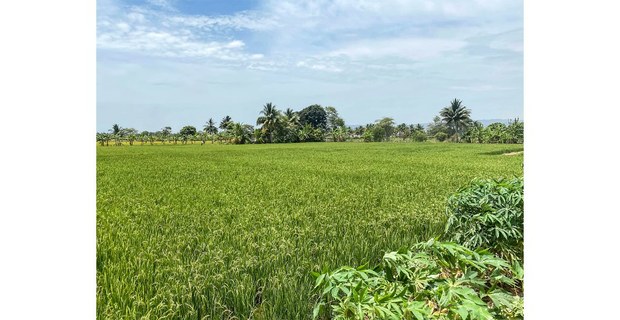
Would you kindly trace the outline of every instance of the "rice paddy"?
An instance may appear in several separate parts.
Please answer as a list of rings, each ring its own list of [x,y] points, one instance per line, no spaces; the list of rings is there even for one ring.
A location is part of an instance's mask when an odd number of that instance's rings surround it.
[[[446,198],[458,188],[473,179],[519,176],[523,175],[523,153],[507,157],[502,154],[523,150],[523,145],[495,145],[428,143],[308,143],[304,144],[242,145],[173,145],[97,147],[97,318],[102,319],[311,319],[314,297],[311,291],[315,282],[310,273],[347,265],[355,266],[378,261],[386,251],[396,250],[441,234],[446,220],[444,216]]]

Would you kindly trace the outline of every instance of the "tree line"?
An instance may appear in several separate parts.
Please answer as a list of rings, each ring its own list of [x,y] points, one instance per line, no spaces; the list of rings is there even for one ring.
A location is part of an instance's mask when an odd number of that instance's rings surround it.
[[[224,143],[236,144],[259,143],[285,143],[333,141],[337,142],[352,141],[377,142],[390,141],[412,141],[421,142],[429,140],[468,143],[523,143],[523,122],[516,118],[507,125],[503,123],[493,123],[485,127],[481,122],[471,120],[471,110],[465,107],[461,100],[454,99],[435,116],[432,123],[425,126],[418,124],[396,124],[393,118],[385,117],[363,126],[352,127],[345,125],[345,121],[340,116],[334,106],[321,107],[318,103],[294,112],[291,108],[281,111],[272,103],[265,104],[259,114],[255,126],[235,121],[228,115],[221,119],[219,123],[210,118],[199,131],[195,126],[185,126],[175,133],[170,126],[155,132],[144,131],[140,132],[133,128],[123,128],[116,124],[107,132],[97,133],[97,141],[103,146],[129,144],[163,144]]]

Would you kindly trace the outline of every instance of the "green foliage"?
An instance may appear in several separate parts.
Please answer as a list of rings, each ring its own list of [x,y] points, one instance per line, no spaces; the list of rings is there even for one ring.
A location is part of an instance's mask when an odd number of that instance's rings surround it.
[[[438,132],[434,137],[437,141],[442,142],[448,139],[448,134],[444,132]]]
[[[485,143],[505,143],[509,138],[507,130],[506,125],[502,123],[493,123],[484,128],[483,137]]]
[[[215,122],[211,117],[203,127],[205,133],[210,134],[208,135],[212,136],[218,133],[218,128],[215,126]]]
[[[326,112],[327,126],[327,130],[329,131],[333,131],[337,129],[345,126],[345,122],[344,121],[339,115],[335,107],[331,106],[328,106],[324,108]]]
[[[298,137],[300,142],[319,142],[324,141],[325,137],[325,134],[323,130],[318,128],[314,128],[309,124],[305,124],[299,131]]]
[[[313,319],[419,319],[508,319],[510,314],[515,314],[517,319],[522,300],[519,295],[519,285],[522,280],[507,262],[483,250],[471,250],[458,244],[431,240],[424,243],[418,243],[409,250],[402,250],[386,253],[378,267],[372,270],[364,266],[356,268],[342,267],[332,272],[314,273],[316,279],[314,289],[318,296],[313,313]]]
[[[406,247],[443,233],[445,201],[452,191],[475,177],[522,175],[523,156],[489,155],[507,148],[503,145],[473,145],[417,143],[345,143],[337,144],[319,143],[256,145],[174,145],[170,144],[154,146],[136,144],[132,147],[97,147],[96,227],[96,307],[97,319],[311,319],[313,310],[312,271],[333,270],[339,266],[381,261],[386,249]]]
[[[303,109],[299,112],[299,119],[302,126],[304,126],[307,124],[311,125],[313,129],[318,129],[327,130],[327,114],[324,108],[319,105],[315,104],[307,107]]]
[[[363,133],[362,137],[364,142],[370,142],[374,141],[373,131],[372,128],[370,129],[366,129]]]
[[[259,113],[263,115],[258,117],[256,124],[262,126],[261,129],[263,132],[263,137],[265,137],[269,143],[273,142],[274,138],[274,133],[276,133],[281,126],[280,116],[280,112],[273,103],[268,103],[264,105],[263,110]],[[275,138],[277,139],[278,134]]]
[[[345,142],[349,136],[349,132],[347,128],[343,126],[342,126],[335,128],[332,132],[332,140],[335,142]]]
[[[112,135],[116,135],[120,134],[120,133],[122,129],[118,124],[114,124],[112,128],[112,129],[109,130],[109,131]]]
[[[394,124],[395,124],[393,118],[385,117],[377,121],[373,127],[373,137],[374,141],[388,141],[390,137],[394,134],[395,129]]]
[[[466,187],[461,188],[458,192],[449,198],[446,211],[448,218],[444,234],[444,238],[464,245],[469,248],[484,248],[510,261],[522,261],[523,247],[523,178],[514,178],[512,179],[482,180],[476,180]]]
[[[232,121],[232,118],[229,116],[227,115],[220,121],[219,128],[223,130],[227,130],[229,126]]]
[[[483,143],[484,139],[484,128],[482,123],[477,121],[476,121],[467,127],[467,130],[463,137],[463,140],[470,143]]]
[[[426,133],[423,131],[414,131],[410,136],[411,140],[417,142],[423,142],[428,140]]]
[[[230,143],[235,144],[246,144],[251,142],[251,138],[254,132],[254,128],[250,125],[245,124],[237,122],[230,122],[228,126],[228,131],[227,129],[229,135]]]
[[[439,133],[445,133],[446,137],[448,136],[449,130],[449,129],[442,120],[439,116],[435,116],[432,123],[428,125],[427,134],[430,136],[435,136]]]
[[[523,143],[524,141],[524,123],[517,118],[510,122],[506,129],[508,136],[507,143]]]
[[[192,126],[184,126],[180,131],[179,133],[184,136],[192,136],[196,134],[197,132],[196,128]]]
[[[462,101],[455,98],[455,99],[450,102],[450,106],[444,107],[440,112],[440,116],[442,117],[442,121],[451,129],[449,133],[450,136],[455,135],[455,140],[458,141],[460,136],[464,130],[472,121],[470,117],[471,115],[471,110],[467,109],[462,103]]]

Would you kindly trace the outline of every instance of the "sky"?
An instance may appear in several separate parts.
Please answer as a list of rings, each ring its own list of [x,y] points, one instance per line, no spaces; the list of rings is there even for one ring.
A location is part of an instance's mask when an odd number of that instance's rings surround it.
[[[114,124],[153,132],[169,125],[175,131],[188,124],[201,129],[209,117],[218,122],[227,114],[235,121],[254,125],[264,104],[271,102],[281,110],[288,108],[298,111],[310,105],[334,106],[348,125],[363,125],[384,117],[393,117],[397,123],[427,123],[456,97],[472,111],[472,119],[523,119],[523,2],[511,0],[360,0],[310,0],[306,1],[284,0],[97,0],[97,131],[107,131]]]

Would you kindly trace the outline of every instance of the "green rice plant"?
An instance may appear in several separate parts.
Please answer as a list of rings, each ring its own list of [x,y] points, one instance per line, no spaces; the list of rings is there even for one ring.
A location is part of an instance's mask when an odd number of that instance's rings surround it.
[[[513,271],[508,262],[491,254],[483,249],[471,250],[455,243],[441,242],[432,240],[414,245],[410,250],[400,250],[396,252],[389,252],[384,255],[380,265],[374,269],[368,269],[365,265],[357,268],[342,267],[331,272],[315,273],[316,280],[314,289],[318,296],[313,313],[313,319],[356,319],[360,320],[373,319],[463,319],[522,319],[522,299],[519,295],[521,282],[520,273]]]
[[[378,264],[388,249],[405,247],[441,234],[446,223],[445,200],[452,191],[476,177],[489,178],[522,174],[523,155],[507,156],[487,154],[507,147],[494,145],[419,143],[321,143],[248,145],[218,144],[149,144],[146,139],[144,145],[117,147],[97,147],[97,252],[97,319],[311,319],[314,305],[312,273],[345,265]]]
[[[468,186],[462,188],[448,199],[446,213],[448,217],[444,233],[444,238],[461,244],[471,249],[476,248],[485,248],[498,255],[512,262],[521,262],[523,255],[523,178],[513,178],[511,179],[481,179],[472,181]]]

